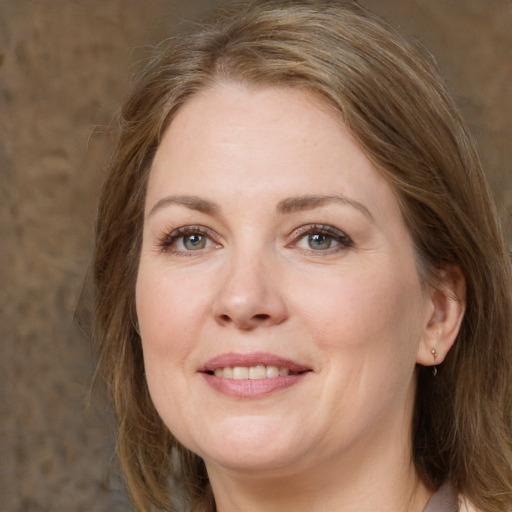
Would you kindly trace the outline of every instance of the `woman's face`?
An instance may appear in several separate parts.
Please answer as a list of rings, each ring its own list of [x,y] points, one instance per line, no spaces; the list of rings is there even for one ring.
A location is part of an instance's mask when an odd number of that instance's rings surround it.
[[[402,442],[408,446],[415,384],[414,366],[432,310],[432,301],[419,280],[412,243],[390,186],[367,159],[341,121],[326,106],[304,91],[288,88],[251,88],[227,83],[197,95],[181,109],[166,132],[155,157],[148,185],[142,250],[136,290],[137,309],[148,385],[154,404],[165,424],[184,445],[205,459],[209,472],[223,470],[288,472],[327,464],[349,457],[357,461]]]

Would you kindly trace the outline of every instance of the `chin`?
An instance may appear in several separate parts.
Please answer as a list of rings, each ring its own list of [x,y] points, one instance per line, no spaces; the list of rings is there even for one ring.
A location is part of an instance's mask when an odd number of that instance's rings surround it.
[[[237,417],[224,421],[218,432],[211,431],[202,438],[203,443],[198,443],[190,448],[203,458],[208,466],[210,463],[224,468],[241,472],[257,472],[283,469],[292,464],[301,456],[300,448],[303,443],[296,432],[292,433],[283,426],[283,422],[272,418]]]

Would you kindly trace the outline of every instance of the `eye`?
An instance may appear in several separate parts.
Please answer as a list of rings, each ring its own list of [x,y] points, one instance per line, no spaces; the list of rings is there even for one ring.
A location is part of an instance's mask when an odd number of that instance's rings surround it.
[[[325,250],[330,248],[335,242],[331,236],[321,233],[314,233],[316,234],[311,234],[307,236],[307,243],[309,247],[314,250]]]
[[[185,254],[197,251],[206,250],[212,248],[220,247],[221,246],[213,241],[213,235],[208,228],[197,226],[185,226],[174,230],[162,237],[158,244],[163,252],[186,255]]]
[[[184,249],[189,250],[195,250],[204,249],[206,246],[208,241],[207,237],[198,233],[187,235],[182,237],[177,240]]]
[[[310,225],[303,226],[296,230],[292,235],[293,241],[291,245],[308,252],[325,253],[331,253],[340,251],[353,246],[353,243],[349,236],[333,226],[325,225]]]

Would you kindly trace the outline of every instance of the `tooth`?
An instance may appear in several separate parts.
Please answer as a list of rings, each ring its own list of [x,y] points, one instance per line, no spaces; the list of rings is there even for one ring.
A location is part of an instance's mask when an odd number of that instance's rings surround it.
[[[252,380],[266,378],[267,373],[264,365],[257,365],[255,366],[251,366],[249,369],[249,379],[254,379]]]
[[[237,380],[248,379],[254,380],[268,378],[274,378],[280,376],[287,376],[295,374],[295,372],[290,372],[289,368],[279,367],[272,365],[266,366],[262,364],[259,364],[254,366],[248,367],[239,366],[233,367],[216,368],[214,371],[214,376],[222,378],[228,378]]]
[[[236,365],[233,369],[233,379],[237,380],[248,379],[249,377],[249,368],[247,367],[236,367]]]
[[[270,365],[266,367],[266,377],[269,378],[273,378],[279,376],[279,367]]]

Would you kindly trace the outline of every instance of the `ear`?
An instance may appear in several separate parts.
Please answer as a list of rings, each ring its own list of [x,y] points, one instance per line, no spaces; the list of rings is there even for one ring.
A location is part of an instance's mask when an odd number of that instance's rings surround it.
[[[431,286],[429,292],[429,306],[424,333],[417,354],[417,363],[426,366],[434,366],[442,362],[454,343],[460,328],[465,311],[466,299],[466,285],[464,276],[458,265],[451,265],[441,270],[440,277],[435,286]]]

